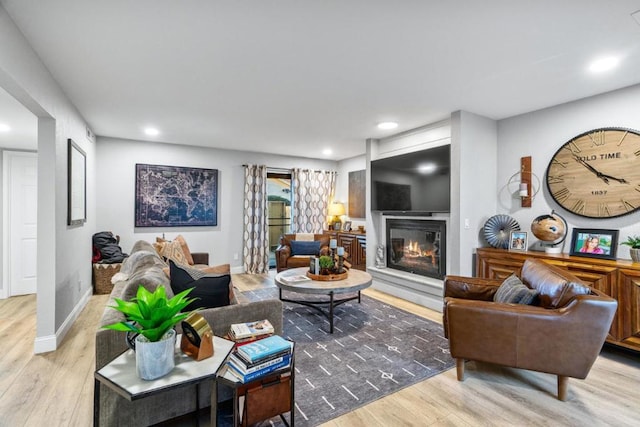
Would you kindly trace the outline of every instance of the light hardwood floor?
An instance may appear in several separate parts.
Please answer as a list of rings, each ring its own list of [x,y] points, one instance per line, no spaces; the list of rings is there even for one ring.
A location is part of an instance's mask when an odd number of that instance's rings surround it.
[[[556,399],[556,378],[551,375],[472,362],[467,362],[465,382],[458,382],[453,369],[409,387],[326,423],[330,427],[363,426],[458,426],[499,425],[640,426],[640,355],[605,348],[586,380],[570,379],[568,400],[562,403]],[[15,297],[0,302],[0,427],[31,426],[92,426],[94,351],[94,333],[107,301],[107,295],[95,295],[90,301],[57,351],[42,355],[34,355],[36,297],[32,296]],[[366,294],[413,313],[440,322],[441,314],[412,303],[369,289]],[[271,276],[234,275],[234,283],[242,290],[274,285]]]

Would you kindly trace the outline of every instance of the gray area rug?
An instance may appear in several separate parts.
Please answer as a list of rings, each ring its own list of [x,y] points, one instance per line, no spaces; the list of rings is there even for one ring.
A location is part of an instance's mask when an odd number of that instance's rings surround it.
[[[328,334],[329,323],[326,317],[311,308],[297,304],[285,303],[283,336],[295,342],[295,424],[299,426],[315,426],[411,385],[449,369],[455,364],[449,353],[448,341],[444,338],[441,325],[363,295],[359,304],[356,300],[345,303],[335,309],[334,334]],[[252,300],[260,300],[278,297],[276,288],[270,288],[243,293]],[[285,293],[286,298],[310,299],[305,294]],[[277,416],[266,424],[283,425]]]

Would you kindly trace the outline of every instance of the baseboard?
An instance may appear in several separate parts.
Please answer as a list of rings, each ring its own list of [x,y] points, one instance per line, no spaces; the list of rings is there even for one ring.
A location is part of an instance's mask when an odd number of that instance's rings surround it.
[[[244,268],[243,266],[234,266],[236,267],[232,267],[230,271],[231,271],[232,274],[240,274],[245,273]]]
[[[45,353],[55,351],[66,335],[88,302],[92,294],[92,288],[90,287],[81,298],[72,311],[55,334],[41,337],[36,337],[34,343],[34,353],[37,354]]]

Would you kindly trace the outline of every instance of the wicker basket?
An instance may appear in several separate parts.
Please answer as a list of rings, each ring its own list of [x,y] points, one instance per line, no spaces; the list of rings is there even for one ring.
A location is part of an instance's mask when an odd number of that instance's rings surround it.
[[[113,286],[111,280],[114,275],[120,271],[122,263],[105,264],[95,263],[93,266],[93,274],[94,294],[107,294],[111,293]]]

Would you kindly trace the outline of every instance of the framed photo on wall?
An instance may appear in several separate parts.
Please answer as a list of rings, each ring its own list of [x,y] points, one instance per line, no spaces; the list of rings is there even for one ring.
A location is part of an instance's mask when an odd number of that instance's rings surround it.
[[[616,255],[618,236],[618,230],[601,229],[574,228],[572,232],[570,255],[609,259],[615,259]]]
[[[509,246],[509,250],[513,250],[526,251],[528,247],[527,245],[528,233],[520,231],[512,231],[510,234]]]

